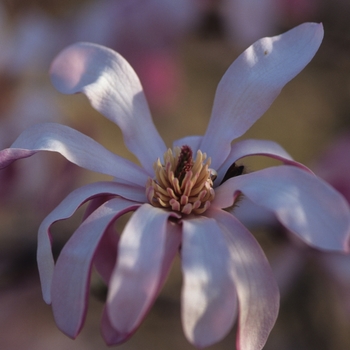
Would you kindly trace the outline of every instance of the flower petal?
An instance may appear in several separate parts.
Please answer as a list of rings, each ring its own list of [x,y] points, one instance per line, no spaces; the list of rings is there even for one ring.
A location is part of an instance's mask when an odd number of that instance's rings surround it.
[[[154,298],[149,300],[149,307],[150,307],[159,291],[160,291],[167,276],[175,256],[178,251],[181,241],[181,226],[177,224],[171,222],[167,222],[165,249],[164,259],[161,268],[162,269],[158,284],[157,291],[154,295]],[[101,328],[102,334],[106,342],[109,346],[113,345],[117,345],[122,343],[129,339],[132,335],[137,329],[137,326],[127,333],[123,333],[113,328],[107,313],[107,307],[106,307],[103,314],[101,324]],[[143,318],[146,315],[141,315]]]
[[[309,244],[317,248],[328,250],[347,250],[346,240],[350,232],[350,211],[347,202],[341,195],[325,182],[313,175],[298,168],[290,166],[278,166],[265,169],[252,173],[231,178],[225,182],[215,190],[215,197],[211,205],[226,208],[232,206],[234,201],[234,197],[241,192],[253,202],[264,207],[269,210],[274,212],[277,218],[282,224]]]
[[[101,322],[101,333],[103,338],[108,346],[111,346],[120,344],[124,342],[129,339],[132,335],[134,333],[131,333],[126,336],[118,331],[114,329],[110,321],[108,314],[107,306],[105,306],[103,310],[103,312]]]
[[[88,200],[94,197],[106,194],[111,194],[124,196],[128,199],[137,200],[136,197],[141,195],[140,192],[137,196],[138,192],[129,186],[124,185],[113,182],[97,182],[77,189],[69,194],[44,220],[39,227],[38,236],[38,241],[37,260],[44,301],[49,304],[51,303],[51,288],[54,265],[54,261],[51,248],[51,241],[50,226],[55,222],[69,217],[84,203]]]
[[[231,265],[229,253],[223,233],[215,220],[203,217],[183,220],[183,237],[181,253],[183,273],[182,306],[182,321],[186,338],[196,346],[200,348],[208,346],[222,339],[232,327],[237,311],[237,295],[230,271]]]
[[[246,228],[251,229],[258,229],[264,227],[271,228],[275,227],[279,224],[273,212],[253,202],[246,197],[244,197],[239,199],[238,205],[227,211],[234,215]]]
[[[108,285],[113,270],[116,262],[117,256],[117,249],[119,240],[119,236],[113,228],[114,227],[108,227],[100,241],[95,253],[94,258],[94,265],[97,271],[101,276],[104,282]]]
[[[115,198],[102,205],[91,214],[78,228],[62,249],[56,263],[53,276],[52,285],[52,305],[53,313],[57,326],[68,336],[75,338],[80,331],[84,321],[86,313],[88,297],[88,290],[92,261],[97,248],[107,228],[117,218],[127,212],[136,209],[136,203],[120,198]]]
[[[4,167],[18,159],[29,157],[40,151],[51,151],[59,153],[71,162],[86,169],[113,176],[117,178],[119,182],[129,183],[141,185],[145,184],[147,180],[147,174],[137,165],[127,160],[112,153],[91,138],[69,127],[63,125],[52,123],[37,124],[25,130],[16,140],[12,145],[11,148],[0,151],[0,168]]]
[[[143,204],[133,215],[127,224],[120,238],[117,263],[111,278],[107,300],[108,314],[112,327],[126,338],[135,331],[145,316],[155,299],[170,267],[170,263],[173,259],[179,247],[181,236],[178,232],[169,232],[169,225],[174,225],[168,222],[169,217],[176,217],[175,213],[156,208],[148,204]]]
[[[233,163],[242,158],[248,156],[257,155],[261,155],[273,158],[279,160],[288,165],[293,165],[312,173],[312,171],[304,165],[298,162],[293,160],[291,156],[277,143],[272,141],[266,140],[259,140],[247,139],[235,143],[232,145],[230,153],[218,171],[218,176],[216,180],[217,183],[221,183],[228,169]]]
[[[200,149],[212,158],[212,166],[215,170],[223,163],[230,151],[230,145],[233,140],[244,134],[269,107],[280,92],[284,85],[297,75],[310,61],[320,46],[323,36],[323,24],[305,23],[281,35],[269,38],[263,38],[252,45],[236,59],[226,72],[219,84],[216,94],[211,119],[206,133],[203,138]]]
[[[258,350],[262,349],[275,322],[278,314],[279,304],[279,294],[278,287],[268,262],[262,250],[250,232],[232,215],[222,210],[214,209],[209,209],[207,214],[215,219],[221,225],[231,256],[231,272],[237,289],[239,304],[239,320],[237,342],[237,350]]]
[[[51,68],[51,79],[54,86],[62,93],[70,94],[81,92],[86,95],[95,109],[118,125],[122,130],[126,146],[136,155],[143,167],[147,170],[149,174],[153,174],[153,164],[166,150],[165,144],[154,126],[141,84],[135,72],[122,56],[110,49],[99,45],[88,43],[78,43],[68,47],[59,54],[53,62]]]

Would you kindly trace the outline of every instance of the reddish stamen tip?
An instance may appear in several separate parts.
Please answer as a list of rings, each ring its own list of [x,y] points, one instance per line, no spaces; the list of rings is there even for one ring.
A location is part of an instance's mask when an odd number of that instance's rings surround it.
[[[177,165],[174,174],[175,177],[179,179],[180,184],[181,184],[184,177],[185,177],[186,173],[192,169],[193,165],[193,160],[192,156],[193,154],[192,150],[189,146],[185,145],[181,147],[181,151],[179,156]]]

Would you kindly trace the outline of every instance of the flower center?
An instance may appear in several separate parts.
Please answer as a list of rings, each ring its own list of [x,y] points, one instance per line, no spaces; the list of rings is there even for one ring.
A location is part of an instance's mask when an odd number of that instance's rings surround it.
[[[170,148],[164,155],[164,164],[158,159],[154,165],[155,175],[154,179],[149,178],[146,185],[146,194],[149,201],[152,205],[159,207],[166,208],[186,214],[200,214],[206,211],[209,207],[215,195],[213,187],[213,181],[215,178],[215,171],[209,168],[211,160],[198,149],[197,155],[194,161],[192,151],[189,146],[185,145],[180,148],[176,147],[173,152]]]

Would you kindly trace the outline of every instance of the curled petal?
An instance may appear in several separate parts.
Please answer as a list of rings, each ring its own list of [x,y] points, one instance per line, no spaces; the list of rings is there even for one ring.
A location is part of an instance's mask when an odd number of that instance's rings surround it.
[[[298,167],[311,173],[311,170],[304,165],[298,162],[293,160],[291,156],[277,143],[269,140],[259,140],[247,139],[235,143],[232,145],[230,154],[229,155],[218,171],[218,176],[215,182],[220,184],[226,172],[231,165],[238,160],[246,156],[261,155],[273,158],[281,161],[287,165],[293,165]]]
[[[126,198],[137,201],[136,197],[140,198],[141,194],[138,190],[125,185],[123,185],[113,182],[98,182],[81,187],[72,192],[46,217],[39,227],[38,236],[37,260],[42,289],[43,297],[46,303],[51,303],[51,288],[54,265],[54,261],[51,248],[51,239],[50,228],[53,223],[60,220],[68,218],[84,203],[88,200],[97,196],[101,196],[105,194],[119,195],[121,196],[125,195]]]
[[[156,159],[162,156],[166,149],[165,145],[153,123],[140,81],[134,71],[124,58],[112,50],[102,46],[90,43],[78,43],[70,46],[62,51],[53,62],[50,71],[53,85],[62,93],[71,94],[81,92],[86,95],[95,109],[118,125],[122,130],[126,146],[136,155],[142,165],[150,175],[154,173],[152,166]]]
[[[297,235],[307,243],[317,248],[328,250],[347,250],[346,240],[350,232],[350,210],[345,198],[336,191],[324,181],[309,173],[293,166],[276,166],[229,179],[216,189],[212,205],[222,208],[232,207],[235,195],[242,193],[253,202],[273,212],[282,224]]]
[[[113,176],[120,182],[142,185],[146,183],[147,179],[147,175],[144,170],[135,164],[123,158],[112,153],[91,138],[69,127],[63,125],[52,123],[37,124],[25,130],[16,140],[12,145],[11,148],[0,151],[0,168],[4,167],[18,159],[29,157],[40,151],[48,151],[57,152],[73,163],[84,168],[97,172]]]
[[[230,146],[232,141],[245,133],[255,122],[268,109],[283,87],[303,69],[310,61],[320,46],[323,36],[323,29],[322,24],[310,23],[304,23],[281,35],[269,38],[264,38],[257,41],[238,57],[229,68],[221,80],[217,89],[211,119],[206,133],[203,138],[200,149],[212,158],[212,168],[218,169],[230,152]]]
[[[230,270],[231,266],[230,257],[225,238],[221,229],[213,219],[199,217],[183,221],[183,237],[181,253],[183,274],[184,278],[182,293],[182,321],[186,338],[196,346],[200,348],[208,346],[221,340],[231,329],[237,312],[237,296]]]
[[[168,222],[169,217],[178,217],[174,213],[157,208],[144,203],[133,215],[127,224],[120,238],[118,252],[118,260],[110,281],[107,302],[108,317],[113,328],[124,337],[128,338],[137,328],[145,316],[155,299],[164,281],[173,259],[180,245],[181,236],[178,227],[172,228],[173,223]]]
[[[220,224],[229,249],[231,262],[230,271],[236,287],[238,295],[239,307],[239,318],[237,342],[237,350],[258,350],[262,349],[275,322],[278,314],[279,306],[279,294],[278,287],[268,262],[262,250],[250,232],[232,215],[222,210],[214,209],[209,209],[207,214],[215,219]]]
[[[64,333],[73,338],[75,338],[80,331],[86,315],[88,296],[88,288],[90,280],[90,273],[94,255],[108,226],[117,218],[127,212],[136,209],[138,205],[133,202],[120,198],[115,198],[102,205],[91,214],[78,228],[62,249],[56,263],[53,276],[52,285],[52,304],[53,314],[57,325]]]

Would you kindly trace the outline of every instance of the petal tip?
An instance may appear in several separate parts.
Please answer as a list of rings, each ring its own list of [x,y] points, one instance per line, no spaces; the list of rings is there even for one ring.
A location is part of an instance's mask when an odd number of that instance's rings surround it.
[[[92,49],[94,45],[80,42],[69,46],[61,51],[52,62],[49,73],[50,73],[51,82],[58,91],[65,94],[72,94],[80,91],[80,88],[87,83],[82,81],[88,60],[89,53]]]

